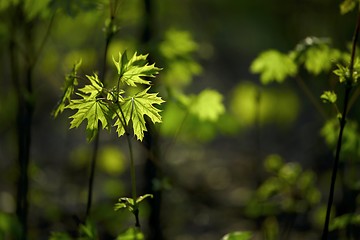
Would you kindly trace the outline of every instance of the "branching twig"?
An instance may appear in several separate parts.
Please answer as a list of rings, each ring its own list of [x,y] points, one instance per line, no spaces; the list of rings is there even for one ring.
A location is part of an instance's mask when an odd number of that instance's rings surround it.
[[[340,120],[340,127],[337,144],[335,156],[332,173],[331,182],[328,200],[326,215],[322,236],[322,240],[328,240],[328,234],[330,218],[331,208],[332,206],[335,187],[336,178],[340,157],[341,148],[342,144],[342,139],[347,117],[348,109],[349,104],[350,94],[353,88],[353,84],[354,80],[353,78],[354,66],[355,59],[356,45],[358,38],[360,26],[360,12],[358,9],[358,17],[354,34],[352,42],[352,47],[351,58],[350,62],[349,67],[350,78],[346,80],[345,85],[345,89],[344,102],[343,111]]]

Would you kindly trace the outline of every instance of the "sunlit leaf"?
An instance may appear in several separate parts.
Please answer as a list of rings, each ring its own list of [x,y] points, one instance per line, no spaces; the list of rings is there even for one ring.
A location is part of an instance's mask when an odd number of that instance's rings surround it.
[[[132,198],[123,197],[118,200],[118,203],[115,204],[114,209],[116,211],[125,208],[132,212],[136,209],[135,203],[133,199],[134,198]],[[137,204],[141,203],[144,199],[149,198],[153,198],[153,195],[151,194],[144,194],[146,195],[139,196],[136,200],[136,204]]]
[[[121,104],[121,108],[122,112],[119,111],[117,115],[117,119],[114,126],[117,126],[117,132],[119,136],[123,135],[126,131],[126,126],[123,126],[125,121],[121,118],[124,116],[126,125],[129,125],[131,119],[132,128],[134,133],[138,140],[142,141],[144,135],[144,131],[147,131],[145,117],[146,115],[154,123],[160,123],[161,121],[160,110],[153,105],[157,104],[158,105],[164,102],[161,97],[157,97],[158,93],[148,93],[149,87],[144,90],[134,95],[135,96],[125,98]]]
[[[147,194],[143,195],[137,198],[136,203],[141,203],[144,199],[149,198],[153,198],[153,195],[151,194]]]
[[[248,231],[237,231],[235,232],[229,233],[224,236],[223,236],[221,240],[250,240],[252,236],[252,233]]]
[[[352,78],[351,75],[349,67],[344,66],[340,64],[337,64],[337,69],[333,71],[335,75],[339,76],[339,82],[342,83],[349,83],[351,82],[352,84],[357,83],[357,81],[360,76],[360,62],[358,58],[355,60]]]
[[[335,92],[331,91],[324,91],[324,92],[320,97],[323,101],[325,103],[329,102],[331,103],[335,103],[337,99],[337,96]]]
[[[98,125],[100,121],[103,128],[107,129],[109,125],[109,122],[113,114],[109,110],[109,108],[105,102],[98,98],[101,96],[103,84],[98,80],[97,75],[92,76],[87,76],[91,83],[92,84],[86,86],[79,90],[79,91],[83,93],[76,93],[81,99],[72,100],[66,108],[77,110],[75,114],[70,117],[72,119],[70,128],[77,128],[86,118],[87,122],[86,130],[87,132],[87,140],[90,141],[94,138],[98,130]]]
[[[116,67],[121,80],[123,82],[130,86],[136,87],[136,84],[144,84],[149,85],[150,81],[143,79],[146,77],[155,77],[155,74],[158,74],[160,68],[155,67],[155,64],[148,65],[147,60],[147,55],[139,55],[138,56],[136,52],[130,59],[128,59],[126,51],[122,55],[119,51],[119,58],[117,62],[113,56],[113,61]]]
[[[260,54],[252,63],[250,67],[251,72],[260,74],[260,78],[262,83],[267,84],[274,81],[278,82],[282,82],[288,77],[294,76],[297,72],[297,67],[294,61],[287,55],[279,52],[275,50],[269,50]]]
[[[190,108],[190,112],[195,115],[199,117],[200,120],[204,120],[215,121],[219,118],[219,116],[225,112],[225,108],[222,102],[223,98],[223,96],[218,92],[214,90],[208,89],[202,91],[199,95],[195,97],[194,101],[191,103]]]

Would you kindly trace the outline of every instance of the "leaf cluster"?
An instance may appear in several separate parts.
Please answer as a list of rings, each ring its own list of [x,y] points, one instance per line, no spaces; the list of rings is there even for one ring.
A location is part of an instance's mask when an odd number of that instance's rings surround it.
[[[55,117],[65,109],[71,109],[77,112],[70,117],[72,119],[70,128],[78,128],[82,122],[87,121],[86,129],[88,142],[93,140],[99,128],[108,129],[115,125],[119,137],[125,134],[130,134],[131,129],[140,142],[144,136],[144,131],[147,131],[145,117],[146,116],[154,123],[161,122],[160,110],[153,105],[159,105],[164,102],[158,93],[149,93],[151,83],[147,78],[154,78],[161,69],[147,63],[147,55],[139,55],[136,53],[129,59],[125,50],[124,54],[119,53],[119,59],[112,58],[118,74],[118,78],[115,82],[115,85],[110,88],[106,88],[103,83],[96,74],[86,76],[87,82],[84,87],[75,89],[78,84],[77,70],[81,63],[80,61],[74,65],[72,73],[65,78],[65,83],[63,96],[54,112]],[[128,93],[123,86],[129,86],[135,89],[134,93]],[[143,90],[142,85],[149,86]]]
[[[257,189],[253,198],[247,207],[248,214],[252,216],[261,216],[274,215],[281,211],[288,212],[304,212],[310,207],[319,202],[321,196],[320,192],[315,185],[316,174],[309,170],[303,170],[299,163],[292,162],[284,163],[282,158],[277,155],[270,155],[265,159],[264,166],[265,168],[270,175]]]
[[[287,78],[296,76],[302,67],[311,74],[318,75],[323,72],[327,72],[331,69],[335,62],[343,61],[347,58],[347,54],[343,53],[340,51],[331,47],[329,39],[325,38],[307,37],[296,45],[294,49],[287,53],[282,53],[276,50],[268,50],[260,54],[252,63],[250,67],[250,71],[256,74],[260,74],[260,79],[263,84],[268,84],[272,82],[276,82],[280,83],[284,82]]]
[[[137,210],[138,203],[139,205],[144,199],[149,198],[153,198],[153,195],[151,194],[144,194],[146,195],[139,196],[136,200],[135,202],[133,198],[131,198],[123,197],[118,200],[118,203],[116,203],[114,209],[116,211],[125,208],[129,210],[130,212],[135,213],[133,212]]]

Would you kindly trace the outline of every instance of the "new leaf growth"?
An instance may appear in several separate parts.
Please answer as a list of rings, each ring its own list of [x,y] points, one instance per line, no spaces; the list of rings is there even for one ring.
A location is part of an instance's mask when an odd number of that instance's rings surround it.
[[[66,108],[78,111],[70,117],[72,119],[70,128],[77,128],[85,120],[87,120],[86,130],[88,142],[93,140],[101,123],[102,129],[108,129],[112,126],[116,126],[119,137],[126,133],[129,134],[129,125],[137,139],[141,141],[144,136],[144,131],[147,131],[145,118],[145,114],[154,123],[161,123],[160,111],[155,105],[159,105],[164,102],[158,93],[148,93],[151,87],[144,89],[140,85],[149,85],[152,83],[147,78],[153,78],[162,69],[155,67],[155,64],[148,64],[147,59],[147,55],[138,55],[135,53],[129,60],[126,53],[125,51],[123,54],[119,53],[119,59],[117,62],[113,57],[113,61],[118,73],[118,78],[115,85],[107,89],[95,73],[91,76],[86,76],[89,82],[82,88],[75,90],[74,89],[77,84],[76,73],[78,67],[80,63],[75,64],[72,74],[67,77],[65,85],[63,98],[55,111],[55,116]],[[135,94],[128,95],[124,87],[129,86],[136,88]],[[73,99],[74,91],[77,98]]]

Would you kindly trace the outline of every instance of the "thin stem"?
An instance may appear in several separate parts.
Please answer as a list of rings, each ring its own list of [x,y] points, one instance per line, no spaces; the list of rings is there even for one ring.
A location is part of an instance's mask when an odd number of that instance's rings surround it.
[[[350,95],[351,91],[353,87],[353,81],[354,63],[355,59],[356,45],[358,38],[360,26],[360,9],[358,12],[358,17],[352,43],[352,47],[351,58],[349,67],[350,77],[345,84],[346,84],[345,88],[344,103],[342,115],[340,121],[340,127],[337,144],[334,163],[333,166],[329,195],[325,220],[322,237],[322,240],[328,240],[328,234],[330,218],[331,209],[333,201],[334,194],[335,188],[336,178],[340,157],[341,148],[342,144],[342,139],[345,126],[349,103]]]
[[[128,127],[124,113],[119,102],[117,102],[117,106],[120,111],[121,117],[117,111],[115,111],[115,113],[119,119],[124,128],[127,142],[128,144],[130,159],[130,168],[131,180],[132,196],[134,203],[134,208],[133,213],[135,217],[135,227],[140,228],[139,213],[138,203],[136,202],[137,198],[136,179],[136,174],[133,153],[132,143],[130,138],[130,134],[128,130]]]
[[[91,205],[92,207],[92,201],[93,189],[95,172],[96,164],[96,160],[98,155],[99,143],[99,133],[98,131],[95,137],[93,148],[93,151],[91,161],[90,173],[88,185],[88,190],[87,203],[85,221],[86,221],[90,215]],[[100,129],[99,125],[98,128],[99,129]]]
[[[140,227],[139,216],[139,212],[138,203],[136,202],[137,198],[136,179],[136,174],[134,161],[133,156],[133,152],[132,145],[130,137],[130,135],[126,133],[126,137],[128,144],[129,151],[130,157],[130,168],[131,180],[132,192],[132,196],[134,203],[134,208],[133,213],[135,217],[135,227],[141,228]]]
[[[90,215],[90,214],[92,203],[93,188],[95,175],[95,171],[99,146],[99,142],[100,140],[99,136],[99,132],[97,132],[94,140],[93,151],[91,162],[89,180],[88,189],[87,206],[86,210],[85,221],[87,220]],[[103,61],[100,74],[100,81],[105,82],[106,72],[106,68],[107,54],[110,43],[114,35],[114,33],[109,33],[111,34],[106,34],[105,44],[103,56]],[[116,13],[112,10],[112,4],[111,0],[110,0],[110,4],[111,20],[110,25],[111,27],[116,16],[112,15]],[[98,125],[98,129],[100,129],[100,122]]]

